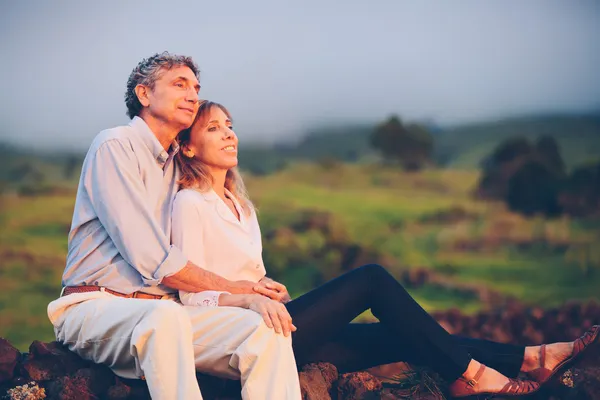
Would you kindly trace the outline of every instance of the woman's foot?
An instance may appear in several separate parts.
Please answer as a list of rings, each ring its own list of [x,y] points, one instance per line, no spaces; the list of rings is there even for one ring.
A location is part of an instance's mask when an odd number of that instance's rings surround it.
[[[535,392],[540,387],[537,383],[529,381],[523,381],[510,379],[493,369],[489,368],[473,359],[469,365],[463,376],[451,384],[449,388],[450,395],[457,398],[470,396],[480,394],[493,394],[522,395]]]
[[[573,352],[574,342],[562,342],[545,345],[545,351],[542,351],[542,346],[530,346],[526,347],[524,361],[522,365],[521,371],[527,373],[535,370],[539,368],[546,368],[552,370],[559,364],[571,356]]]
[[[562,368],[572,361],[600,337],[600,325],[595,325],[583,335],[573,342],[565,343],[557,343],[526,348],[524,361],[522,367],[522,372],[527,372],[529,376],[537,382],[541,384],[546,382]]]

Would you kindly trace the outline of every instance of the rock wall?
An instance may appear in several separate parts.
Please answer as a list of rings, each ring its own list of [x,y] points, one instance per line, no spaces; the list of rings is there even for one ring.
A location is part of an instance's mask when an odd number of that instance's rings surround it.
[[[36,400],[41,398],[67,400],[110,399],[150,399],[144,380],[125,380],[115,376],[109,368],[85,361],[58,343],[32,342],[28,353],[21,353],[5,339],[0,338],[0,399]],[[450,332],[514,343],[529,344],[567,340],[573,340],[594,324],[600,322],[600,306],[595,302],[585,304],[571,303],[556,309],[546,310],[524,307],[517,303],[513,304],[501,311],[465,316],[456,311],[434,314],[440,322]],[[404,364],[389,365],[367,371],[339,375],[336,367],[330,364],[321,363],[305,365],[299,373],[304,400],[371,399],[438,399],[449,398],[444,392],[446,384],[431,374],[420,375],[415,379],[380,379],[374,375],[390,377],[407,368]],[[526,398],[531,399],[573,400],[600,399],[600,343],[594,345],[567,370],[557,376],[537,394]],[[240,398],[240,384],[236,381],[225,380],[199,374],[198,378],[205,400],[231,400]]]

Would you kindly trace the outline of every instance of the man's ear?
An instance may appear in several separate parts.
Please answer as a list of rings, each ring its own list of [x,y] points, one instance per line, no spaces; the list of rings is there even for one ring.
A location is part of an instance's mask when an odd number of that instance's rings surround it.
[[[138,99],[142,106],[147,107],[150,105],[149,94],[149,88],[146,86],[139,84],[134,89]]]

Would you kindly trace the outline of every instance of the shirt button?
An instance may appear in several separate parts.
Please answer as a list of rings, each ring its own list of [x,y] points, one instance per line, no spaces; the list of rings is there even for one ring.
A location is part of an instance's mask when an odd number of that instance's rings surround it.
[[[257,270],[260,266],[260,264],[256,264],[256,265]]]

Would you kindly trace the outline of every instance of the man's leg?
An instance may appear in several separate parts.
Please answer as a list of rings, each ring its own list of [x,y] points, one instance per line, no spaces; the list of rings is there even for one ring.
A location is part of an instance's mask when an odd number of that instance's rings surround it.
[[[169,300],[148,300],[119,298],[106,293],[97,292],[68,295],[49,304],[48,312],[55,329],[57,339],[83,358],[107,365],[118,375],[127,378],[139,378],[144,375],[152,398],[161,400],[186,399],[202,400],[195,373],[192,340],[192,328],[188,315],[180,304]]]
[[[185,306],[192,322],[193,338],[196,367],[198,371],[232,379],[241,379],[242,389],[242,399],[247,400],[296,400],[301,398],[298,374],[290,337],[286,337],[267,327],[260,315],[253,311],[235,307],[222,307],[208,308]]]

